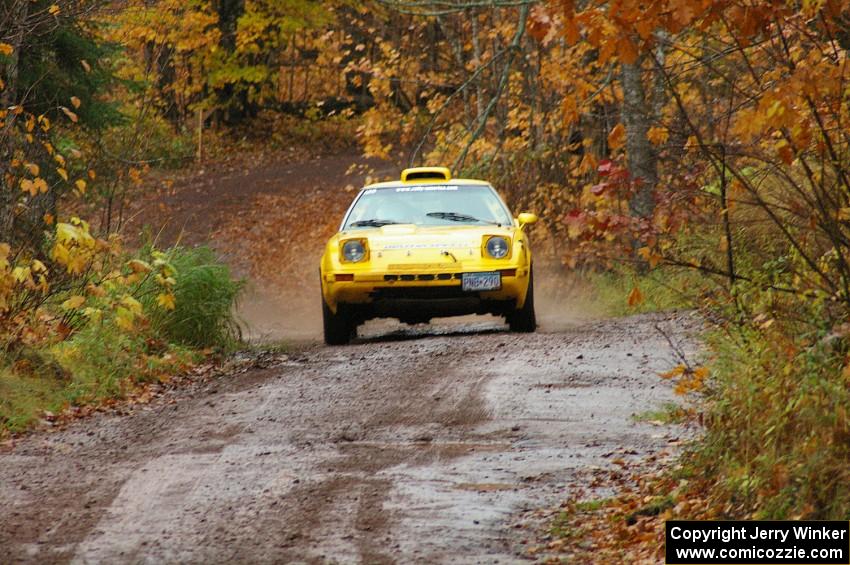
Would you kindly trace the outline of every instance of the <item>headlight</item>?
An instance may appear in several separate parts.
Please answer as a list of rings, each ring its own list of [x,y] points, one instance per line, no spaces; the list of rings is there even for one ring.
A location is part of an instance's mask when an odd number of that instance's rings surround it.
[[[505,237],[495,236],[488,239],[485,246],[486,251],[489,256],[495,259],[501,259],[506,257],[511,249],[508,241]]]
[[[342,260],[345,262],[349,262],[354,263],[362,261],[366,258],[367,250],[364,240],[349,240],[344,243],[342,247]]]

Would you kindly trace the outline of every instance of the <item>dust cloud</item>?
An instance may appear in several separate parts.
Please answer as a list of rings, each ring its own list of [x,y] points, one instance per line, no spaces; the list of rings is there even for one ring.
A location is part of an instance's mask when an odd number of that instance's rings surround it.
[[[316,341],[322,339],[321,303],[319,281],[303,283],[289,288],[273,287],[257,282],[250,282],[238,306],[237,315],[243,330],[243,337],[252,344],[266,344]],[[579,279],[558,269],[541,269],[536,272],[535,299],[539,331],[548,333],[564,331],[603,316],[602,308],[594,302],[592,289]],[[464,316],[452,318],[436,318],[431,323],[410,326],[393,319],[381,319],[369,321],[359,328],[359,337],[366,339],[482,332],[508,330],[503,318],[492,316]]]
[[[317,280],[314,284],[300,286],[296,292],[266,287],[254,282],[249,283],[237,307],[237,317],[242,328],[244,340],[254,344],[270,344],[284,342],[295,342],[314,341],[322,338],[322,320],[319,284]]]

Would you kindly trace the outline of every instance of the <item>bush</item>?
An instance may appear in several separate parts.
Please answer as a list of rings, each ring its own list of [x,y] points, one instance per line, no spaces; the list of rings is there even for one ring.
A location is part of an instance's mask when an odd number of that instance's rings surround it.
[[[240,330],[234,316],[234,304],[244,284],[232,278],[228,267],[217,260],[212,250],[206,247],[190,248],[175,247],[168,252],[169,262],[176,271],[176,285],[174,289],[175,307],[172,311],[156,310],[151,320],[155,329],[168,341],[196,347],[231,347],[240,337]]]
[[[128,107],[124,109],[128,117],[125,122],[104,132],[99,140],[99,147],[108,149],[104,162],[98,163],[98,173],[106,174],[115,166],[110,155],[120,155],[138,162],[143,162],[160,169],[176,169],[194,161],[196,149],[192,131],[185,128],[178,131],[164,119],[154,113],[140,111],[136,108]],[[132,147],[132,154],[127,154],[128,147]],[[88,151],[95,155],[94,147]]]
[[[244,140],[243,146],[247,149],[256,147],[257,142],[262,142],[262,147],[276,150],[297,147],[309,148],[314,151],[336,151],[351,150],[357,148],[357,129],[362,119],[347,112],[331,116],[321,116],[316,108],[311,108],[304,117],[288,115],[283,113],[266,111],[261,113],[258,117],[231,132],[230,138]],[[228,147],[218,147],[217,151],[225,151]]]
[[[845,369],[846,347],[838,336],[823,340],[823,335],[805,334],[785,324],[762,322],[760,327],[734,327],[729,331],[715,334],[708,340],[715,355],[712,384],[707,391],[704,419],[707,432],[688,458],[689,467],[708,480],[705,490],[726,515],[771,519],[805,518],[844,520],[850,518],[850,419],[848,412],[850,401],[849,372]]]
[[[747,243],[756,249],[739,248],[737,268],[751,280],[738,280],[732,292],[725,288],[726,279],[706,275],[694,269],[658,268],[640,276],[628,268],[588,276],[595,298],[614,314],[679,307],[702,307],[704,315],[716,325],[704,338],[711,376],[702,383],[700,420],[706,432],[693,443],[683,458],[681,471],[672,471],[671,478],[689,478],[680,499],[705,501],[677,518],[850,519],[850,363],[850,323],[845,323],[841,306],[816,294],[782,291],[777,288],[794,288],[781,253],[771,262],[765,261],[763,239],[752,236]],[[634,286],[640,288],[644,300],[630,309],[625,298]]]
[[[227,267],[218,262],[208,248],[189,249],[177,247],[163,253],[150,247],[131,253],[124,251],[118,238],[103,240],[92,236],[86,223],[76,219],[58,224],[44,262],[21,254],[13,264],[11,246],[0,244],[0,436],[5,430],[20,431],[39,419],[44,411],[58,412],[69,406],[83,406],[132,393],[140,383],[162,381],[185,369],[200,357],[196,348],[229,347],[240,337],[233,315],[233,305],[243,283],[233,280]]]

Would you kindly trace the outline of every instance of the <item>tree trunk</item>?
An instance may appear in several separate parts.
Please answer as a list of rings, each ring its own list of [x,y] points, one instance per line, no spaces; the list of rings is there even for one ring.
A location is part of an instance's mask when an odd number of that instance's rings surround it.
[[[234,52],[236,48],[237,31],[239,18],[244,14],[245,6],[244,0],[219,0],[216,4],[216,9],[218,16],[218,27],[221,33],[220,46],[228,53]]]
[[[636,185],[635,191],[630,201],[629,205],[632,216],[643,219],[652,218],[655,206],[654,191],[658,180],[657,173],[657,156],[654,148],[647,138],[647,133],[652,122],[653,110],[647,98],[642,77],[641,59],[634,63],[621,65],[621,78],[623,94],[623,104],[622,113],[624,125],[626,129],[626,145],[628,160],[628,167],[632,178]]]
[[[219,45],[227,55],[235,54],[239,19],[245,12],[245,0],[219,0],[214,4],[218,17],[218,25],[221,35]],[[216,91],[219,104],[222,108],[224,123],[235,124],[243,120],[248,113],[247,102],[247,93],[243,90],[237,91],[239,85],[228,83]]]

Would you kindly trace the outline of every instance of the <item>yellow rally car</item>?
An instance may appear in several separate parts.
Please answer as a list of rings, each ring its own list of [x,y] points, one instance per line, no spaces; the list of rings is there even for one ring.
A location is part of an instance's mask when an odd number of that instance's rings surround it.
[[[449,169],[440,167],[422,167],[403,170],[400,181],[371,184],[361,190],[346,213],[339,232],[328,241],[321,263],[322,304],[325,343],[343,345],[356,335],[356,327],[368,319],[380,317],[397,318],[405,324],[426,323],[435,317],[475,314],[493,314],[505,317],[512,331],[531,332],[536,328],[533,294],[532,257],[524,227],[537,221],[537,215],[525,213],[514,219],[505,203],[490,184],[482,180],[452,179]]]

